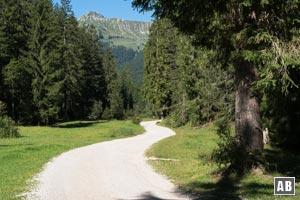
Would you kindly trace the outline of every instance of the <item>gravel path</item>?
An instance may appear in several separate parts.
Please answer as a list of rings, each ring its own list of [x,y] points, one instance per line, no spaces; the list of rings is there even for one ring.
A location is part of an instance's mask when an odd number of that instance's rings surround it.
[[[146,129],[146,133],[135,137],[99,143],[70,151],[59,156],[46,165],[44,170],[37,178],[38,184],[36,189],[27,195],[28,199],[53,200],[149,200],[185,200],[189,198],[179,193],[170,181],[158,174],[147,164],[143,153],[153,144],[160,140],[175,134],[172,130],[155,125],[157,121],[150,122],[142,122],[141,125]]]

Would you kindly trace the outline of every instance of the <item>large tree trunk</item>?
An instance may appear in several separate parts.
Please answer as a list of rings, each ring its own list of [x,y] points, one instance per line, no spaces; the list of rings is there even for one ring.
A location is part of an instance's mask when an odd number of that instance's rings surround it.
[[[235,63],[236,77],[236,89],[235,112],[235,128],[237,140],[240,147],[247,155],[255,153],[260,154],[263,149],[263,135],[261,125],[261,121],[259,105],[259,101],[258,94],[255,94],[253,90],[253,83],[257,80],[258,76],[257,68],[252,64],[248,62],[243,61]]]

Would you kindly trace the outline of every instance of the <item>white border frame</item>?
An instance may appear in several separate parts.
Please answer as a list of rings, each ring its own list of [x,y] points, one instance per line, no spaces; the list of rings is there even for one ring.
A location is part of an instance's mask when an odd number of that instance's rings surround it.
[[[273,183],[274,185],[274,196],[295,196],[296,190],[296,186],[295,177],[274,177],[273,181],[274,179]],[[294,194],[275,194],[275,190],[276,192],[275,187],[275,179],[278,178],[292,178],[294,181]]]

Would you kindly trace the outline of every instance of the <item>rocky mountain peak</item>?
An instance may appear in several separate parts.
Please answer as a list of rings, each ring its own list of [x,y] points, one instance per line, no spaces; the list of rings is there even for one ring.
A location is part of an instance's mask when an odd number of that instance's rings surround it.
[[[79,21],[82,20],[94,20],[94,21],[105,18],[103,15],[93,11],[91,11],[82,16],[78,19]]]

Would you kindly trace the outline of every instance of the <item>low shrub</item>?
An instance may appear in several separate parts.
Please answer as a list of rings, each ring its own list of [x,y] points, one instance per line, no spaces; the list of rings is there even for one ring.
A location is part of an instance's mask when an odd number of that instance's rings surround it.
[[[114,130],[110,132],[109,136],[113,138],[122,136],[126,137],[133,136],[135,135],[135,131],[133,129],[127,128],[117,128],[119,129],[114,129]]]
[[[0,101],[0,117],[4,116],[8,113],[6,111],[7,109],[6,104],[4,102]]]
[[[7,138],[20,137],[19,131],[18,130],[15,126],[15,124],[13,120],[11,118],[7,117],[0,117],[0,138]]]
[[[95,101],[93,105],[92,110],[89,116],[87,117],[91,120],[96,120],[100,119],[103,113],[103,105],[102,101]]]
[[[102,115],[102,119],[109,120],[113,119],[112,118],[112,114],[110,109],[109,108],[105,108],[105,109]]]
[[[138,117],[133,117],[135,118],[131,118],[133,119],[131,120],[133,124],[135,124],[139,125],[142,120]]]
[[[179,118],[175,116],[177,115],[172,114],[171,115],[165,118],[164,121],[165,125],[172,128],[177,128],[184,125],[185,123]]]
[[[240,143],[240,139],[236,138],[236,136],[233,136],[230,130],[230,121],[225,117],[219,119],[216,123],[217,128],[217,132],[220,137],[220,139],[218,143],[218,147],[214,150],[212,156],[212,160],[218,165],[220,169],[226,173],[236,172],[239,174],[243,174],[252,169],[262,169],[266,162],[262,154],[258,151],[247,151],[242,147]]]

